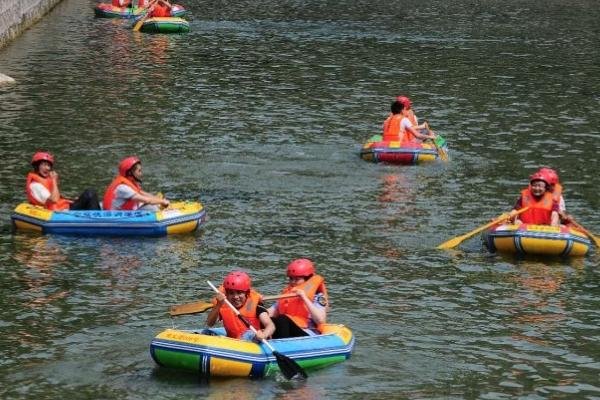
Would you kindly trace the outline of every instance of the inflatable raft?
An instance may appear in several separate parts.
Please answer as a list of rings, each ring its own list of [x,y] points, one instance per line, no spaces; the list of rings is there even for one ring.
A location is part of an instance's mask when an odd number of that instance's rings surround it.
[[[503,224],[491,229],[482,235],[482,239],[485,245],[490,252],[495,252],[524,255],[572,256],[583,256],[588,253],[591,243],[585,234],[572,228],[565,226],[556,227],[545,225],[541,225],[523,224],[519,225],[509,224]]]
[[[189,24],[186,20],[178,17],[153,17],[145,20],[142,24],[140,31],[148,33],[186,33],[190,31]]]
[[[261,378],[274,375],[279,369],[276,359],[269,348],[263,344],[226,337],[223,327],[199,332],[171,329],[167,329],[156,336],[152,341],[150,347],[151,356],[157,364],[163,367],[189,371],[206,378],[218,376],[223,377],[242,377]],[[324,335],[269,340],[269,343],[280,353],[295,360],[305,370],[320,368],[344,361],[350,357],[354,344],[353,333],[344,325],[326,324]],[[205,334],[211,331],[217,335]]]
[[[204,222],[206,213],[202,205],[198,202],[174,202],[166,209],[154,212],[141,210],[131,211],[90,211],[86,210],[78,211],[53,211],[26,203],[18,205],[11,216],[13,227],[18,230],[29,230],[43,233],[83,235],[142,236],[160,236],[171,234],[185,233],[194,231]]]
[[[394,141],[382,141],[382,135],[375,135],[368,140],[363,146],[360,152],[360,156],[364,161],[381,162],[390,164],[411,165],[435,161],[440,158],[436,146],[432,143],[420,143],[416,142],[410,147],[400,145],[400,142]],[[436,139],[436,143],[438,147],[443,148],[447,153],[447,145],[445,140],[440,135]]]
[[[142,8],[136,7],[131,8],[129,7],[120,7],[114,6],[109,3],[98,3],[94,8],[94,12],[96,17],[105,18],[120,18],[125,19],[134,18],[140,16],[145,13],[146,7],[140,7]],[[183,16],[186,12],[185,8],[179,5],[174,4],[171,11],[171,15],[174,17],[179,17]]]

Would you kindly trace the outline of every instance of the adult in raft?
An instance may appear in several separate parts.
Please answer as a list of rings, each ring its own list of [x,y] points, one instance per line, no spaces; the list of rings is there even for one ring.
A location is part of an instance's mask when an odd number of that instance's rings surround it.
[[[211,310],[207,318],[206,323],[208,327],[213,327],[218,320],[222,320],[227,336],[232,338],[246,340],[259,340],[267,339],[275,332],[275,326],[269,315],[268,311],[262,304],[261,295],[251,288],[251,279],[247,273],[240,271],[233,271],[226,276],[221,287],[213,302],[215,306]],[[249,323],[256,329],[256,335],[250,328],[245,325],[237,315],[225,302],[225,298],[236,308],[245,319]]]
[[[521,195],[517,201],[511,213],[510,219],[517,224],[523,223],[530,224],[560,226],[559,207],[558,201],[554,197],[551,191],[551,179],[548,173],[543,171],[538,171],[530,176],[530,182],[529,186],[521,191]],[[517,210],[527,206],[531,208],[517,216]]]
[[[106,210],[139,210],[158,211],[160,206],[169,207],[170,201],[165,198],[161,197],[143,191],[141,187],[143,175],[141,162],[139,158],[135,156],[125,157],[119,164],[118,174],[107,188],[103,200],[103,208]]]
[[[430,139],[435,139],[435,135],[431,132],[426,135],[419,132],[420,126],[414,126],[409,118],[412,114],[414,116],[410,108],[406,108],[403,102],[396,100],[391,105],[391,113],[385,121],[384,120],[382,141],[396,141],[400,142],[402,147],[414,145],[417,139],[423,140]],[[425,123],[422,127],[428,128]]]
[[[86,189],[80,196],[73,200],[63,198],[60,193],[58,181],[59,181],[59,175],[54,169],[54,158],[51,153],[39,151],[35,153],[32,158],[31,163],[33,171],[28,173],[26,180],[26,193],[29,203],[34,205],[41,206],[53,211],[68,210],[99,210],[100,207],[96,191],[92,189]]]
[[[315,267],[311,260],[303,258],[292,261],[287,267],[287,275],[290,283],[283,289],[282,294],[296,293],[296,297],[283,298],[269,308],[269,313],[276,327],[273,338],[280,338],[306,336],[322,333],[322,327],[325,322],[328,305],[328,297],[325,282],[323,277],[315,273]]]

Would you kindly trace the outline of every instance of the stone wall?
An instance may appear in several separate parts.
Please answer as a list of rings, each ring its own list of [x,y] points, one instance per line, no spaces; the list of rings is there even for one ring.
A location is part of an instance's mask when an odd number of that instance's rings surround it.
[[[36,23],[40,19],[62,0],[0,0],[0,49],[5,46],[16,37],[29,27]]]

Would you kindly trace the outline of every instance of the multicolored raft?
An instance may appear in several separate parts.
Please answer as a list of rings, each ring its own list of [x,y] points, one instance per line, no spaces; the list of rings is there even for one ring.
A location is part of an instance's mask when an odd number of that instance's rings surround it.
[[[160,333],[151,341],[150,352],[156,363],[162,367],[177,369],[192,372],[203,377],[240,377],[261,378],[274,375],[280,370],[275,356],[269,348],[263,344],[226,337],[223,327],[216,329],[193,331],[168,329]],[[326,324],[324,333],[320,335],[269,340],[269,344],[278,352],[294,360],[304,370],[321,368],[344,361],[350,357],[354,344],[354,337],[351,331],[343,325]]]
[[[440,159],[440,149],[447,154],[447,144],[444,138],[438,135],[435,140],[435,143],[429,142],[422,143],[418,142],[411,143],[410,146],[401,146],[401,143],[397,141],[382,141],[382,135],[374,135],[364,144],[360,151],[360,157],[366,161],[388,163],[388,164],[413,165],[428,162],[432,162]]]
[[[42,233],[80,235],[94,236],[99,235],[122,236],[163,236],[169,234],[187,233],[195,230],[205,221],[206,211],[200,202],[174,202],[166,209],[154,212],[141,210],[131,211],[113,211],[93,210],[73,211],[69,210],[61,211],[53,211],[26,203],[18,205],[11,216],[13,227],[18,230],[28,230]]]

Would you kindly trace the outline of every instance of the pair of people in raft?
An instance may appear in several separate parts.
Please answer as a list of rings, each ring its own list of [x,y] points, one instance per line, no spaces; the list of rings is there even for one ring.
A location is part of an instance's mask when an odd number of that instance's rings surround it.
[[[33,155],[31,163],[33,170],[27,175],[26,184],[26,193],[29,203],[55,211],[68,210],[97,210],[101,209],[96,191],[92,189],[87,189],[79,196],[73,200],[62,197],[59,188],[59,175],[54,169],[54,156],[47,152],[37,152]],[[119,163],[118,174],[107,188],[103,200],[103,210],[136,210],[141,209],[151,211],[157,211],[160,206],[168,207],[170,203],[168,199],[145,192],[141,187],[143,176],[141,161],[138,157],[131,156],[124,159]]]
[[[287,267],[288,285],[282,290],[282,295],[296,294],[296,296],[280,298],[275,304],[267,309],[263,306],[261,295],[251,287],[251,278],[245,272],[235,271],[228,274],[225,278],[218,294],[213,301],[214,305],[206,321],[207,326],[212,327],[217,321],[221,320],[228,337],[246,340],[259,340],[291,337],[310,336],[322,333],[323,325],[326,321],[328,302],[327,291],[323,277],[315,273],[315,267],[311,260],[303,258],[292,261]],[[256,334],[249,328],[225,302],[225,298],[234,306],[245,320],[255,328]],[[204,333],[210,333],[209,329]]]

